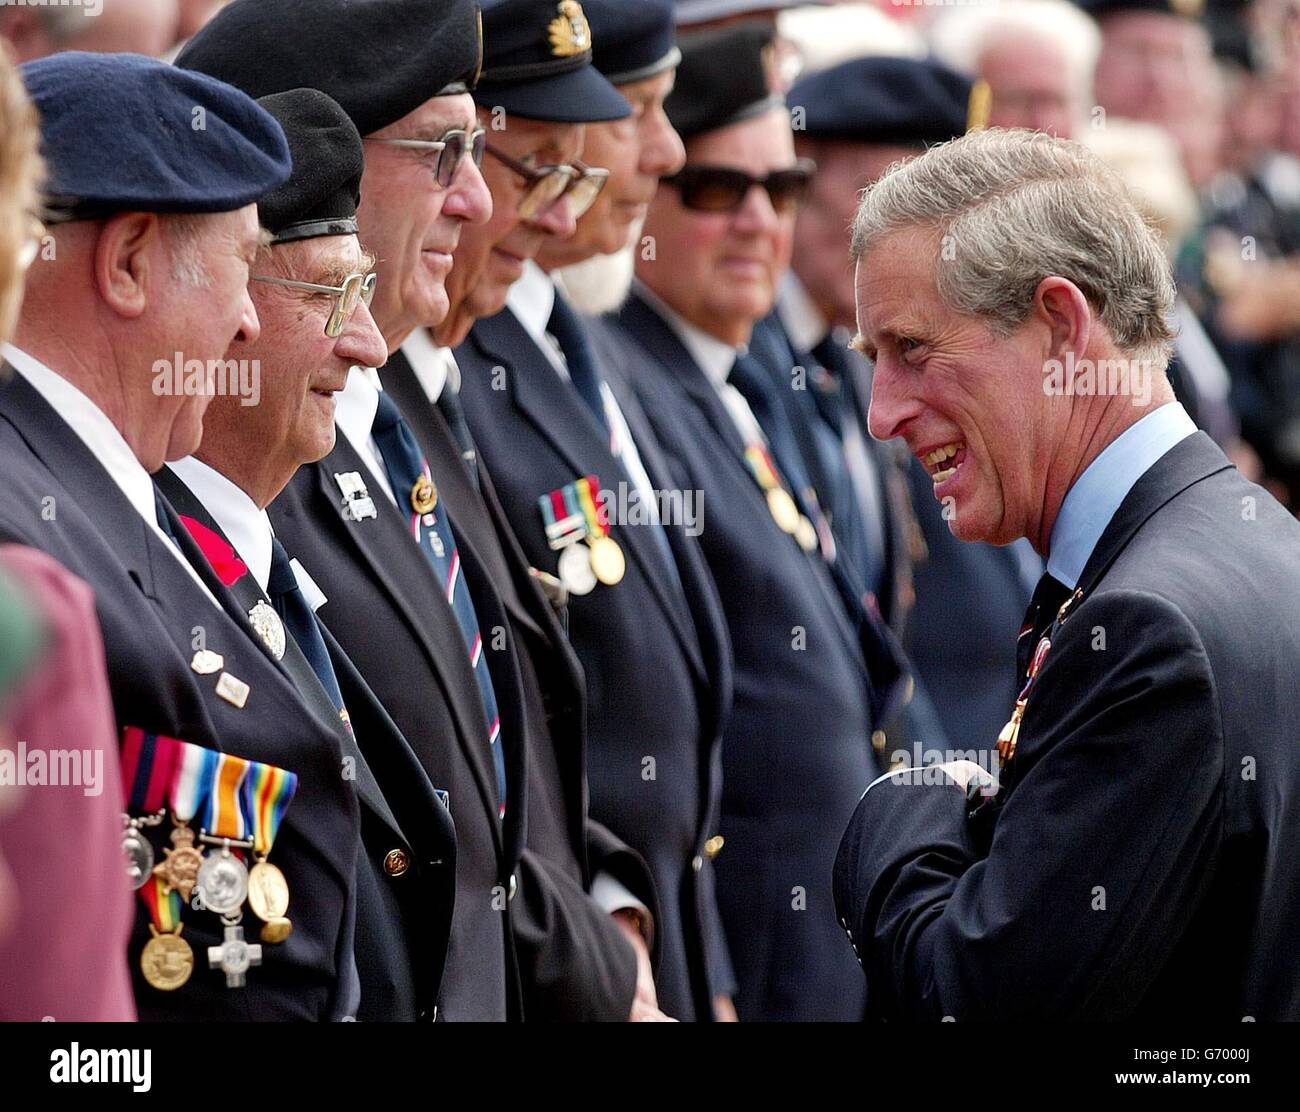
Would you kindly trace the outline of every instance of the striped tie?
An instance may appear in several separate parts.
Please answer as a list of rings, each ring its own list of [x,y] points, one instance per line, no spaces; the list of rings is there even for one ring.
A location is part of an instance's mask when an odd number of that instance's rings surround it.
[[[500,818],[504,818],[506,806],[506,786],[505,767],[500,742],[500,717],[475,610],[465,578],[448,514],[442,504],[426,514],[415,511],[410,496],[417,484],[430,478],[429,467],[412,432],[392,400],[381,393],[372,431],[401,510],[408,510],[411,531],[417,543],[429,560],[442,585],[445,598],[454,611],[467,647],[489,725],[488,738],[496,775]]]

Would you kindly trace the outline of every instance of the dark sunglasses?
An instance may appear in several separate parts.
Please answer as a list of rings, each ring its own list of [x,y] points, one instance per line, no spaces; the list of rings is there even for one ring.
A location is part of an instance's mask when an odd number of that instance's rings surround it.
[[[465,157],[469,155],[476,166],[481,166],[486,144],[486,131],[480,128],[470,133],[462,129],[454,129],[446,132],[437,140],[426,140],[391,138],[367,138],[367,141],[412,149],[438,152],[434,173],[438,186],[448,189]]]
[[[806,198],[816,167],[812,159],[798,159],[793,167],[773,171],[764,177],[754,177],[739,169],[701,164],[688,165],[676,174],[662,179],[664,183],[674,186],[679,192],[683,206],[696,211],[720,213],[735,212],[742,206],[751,189],[757,185],[765,190],[775,211],[782,215],[794,212]]]
[[[609,174],[608,169],[588,166],[577,161],[572,165],[563,164],[533,168],[516,160],[493,146],[487,146],[487,153],[525,180],[526,185],[524,194],[517,206],[517,212],[522,220],[531,220],[542,214],[561,198],[567,194],[575,221],[587,212],[607,182]]]

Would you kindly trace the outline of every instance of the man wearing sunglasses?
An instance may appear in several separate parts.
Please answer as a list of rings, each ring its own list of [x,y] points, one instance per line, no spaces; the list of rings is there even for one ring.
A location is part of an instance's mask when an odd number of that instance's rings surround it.
[[[833,947],[838,927],[827,882],[839,825],[878,770],[871,737],[901,698],[901,660],[886,632],[870,617],[854,622],[835,576],[833,538],[819,525],[790,439],[767,436],[762,421],[771,418],[760,370],[747,351],[754,325],[772,310],[778,278],[789,263],[795,213],[811,172],[795,158],[789,117],[765,64],[770,30],[745,24],[681,37],[683,59],[667,112],[686,142],[686,167],[660,190],[651,207],[636,268],[639,283],[616,320],[627,373],[686,484],[703,490],[709,517],[700,540],[722,599],[735,657],[735,699],[723,737],[722,833],[727,843],[715,863],[720,905],[738,983],[737,1010],[742,1019],[861,1019],[865,995],[852,978],[854,962]]]
[[[728,1012],[733,985],[713,889],[712,855],[716,852],[717,745],[731,692],[725,628],[708,571],[682,517],[658,516],[655,488],[674,485],[643,422],[623,411],[589,352],[588,329],[541,266],[530,260],[509,288],[504,311],[477,322],[456,352],[466,413],[482,466],[491,471],[498,496],[531,565],[560,580],[567,593],[568,631],[594,696],[587,713],[593,814],[642,853],[654,871],[659,892],[657,993],[663,1010],[680,1019],[713,1019],[715,996]],[[587,124],[584,157],[609,169],[608,182],[570,237],[545,224],[538,259],[547,268],[627,249],[663,176],[681,168],[683,147],[662,109],[679,59],[668,0],[592,0],[585,6],[592,28],[594,63],[634,108],[629,119]],[[600,489],[629,491],[647,517],[611,514],[605,547],[622,553],[622,576],[598,582],[590,560],[602,546],[574,535],[557,552],[539,501],[589,475],[598,475]],[[469,303],[493,305],[500,294],[486,270]],[[496,241],[508,241],[513,224],[497,218]],[[647,757],[655,763],[653,781],[640,775]],[[506,390],[493,386],[503,374]]]
[[[319,615],[348,652],[423,762],[431,782],[446,790],[457,829],[457,895],[439,1015],[449,1019],[563,1018],[627,1019],[642,980],[653,1003],[648,956],[642,965],[620,926],[585,892],[587,860],[617,874],[639,894],[638,907],[654,904],[644,866],[613,837],[587,829],[580,734],[567,725],[581,718],[580,680],[542,692],[523,647],[537,632],[536,622],[523,629],[499,592],[510,574],[481,557],[470,516],[446,496],[450,478],[381,390],[377,372],[354,369],[338,402],[336,446],[322,462],[303,469],[271,507],[272,524],[288,549],[310,554],[312,574],[328,598]],[[181,59],[243,82],[320,85],[344,107],[368,141],[358,222],[362,239],[380,260],[372,312],[390,351],[445,316],[447,270],[461,232],[489,217],[491,202],[475,160],[485,145],[467,90],[477,74],[479,53],[451,68],[462,30],[477,27],[477,10],[468,0],[376,0],[360,6],[338,0],[269,6],[254,0],[236,0],[198,35]],[[524,51],[544,89],[563,81],[577,103],[601,97],[617,112],[627,108],[593,71],[565,6],[537,2],[483,14],[490,58],[502,49]],[[549,668],[563,667],[562,633],[541,655]],[[251,39],[286,47],[250,58],[244,44]],[[551,738],[546,713],[552,709],[567,727]],[[395,876],[406,876],[415,863],[394,860]],[[321,55],[339,59],[333,70],[317,64]],[[465,469],[457,452],[450,467]]]
[[[157,483],[258,633],[266,638],[302,698],[301,713],[323,723],[354,767],[364,843],[357,860],[358,882],[355,948],[362,1020],[411,1020],[435,1015],[455,894],[453,826],[422,766],[355,668],[313,613],[322,600],[299,556],[310,567],[311,552],[291,553],[273,531],[265,508],[302,465],[319,459],[333,447],[335,401],[353,364],[381,363],[387,350],[367,307],[373,287],[372,258],[359,246],[355,215],[363,163],[362,141],[344,111],[323,92],[300,88],[258,101],[282,124],[293,156],[294,177],[259,203],[259,220],[271,241],[259,251],[252,268],[250,292],[263,326],[259,338],[232,343],[226,358],[247,361],[259,372],[256,405],[236,396],[218,396],[210,406],[199,452],[158,472]],[[394,877],[385,866],[396,848],[421,865],[407,878]]]

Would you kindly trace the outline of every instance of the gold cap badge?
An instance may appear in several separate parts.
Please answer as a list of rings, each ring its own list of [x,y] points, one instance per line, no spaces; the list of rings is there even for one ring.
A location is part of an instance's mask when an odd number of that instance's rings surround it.
[[[559,14],[548,26],[548,36],[553,55],[560,57],[569,57],[581,54],[591,49],[592,39],[589,24],[581,6],[576,0],[562,0],[558,5]]]

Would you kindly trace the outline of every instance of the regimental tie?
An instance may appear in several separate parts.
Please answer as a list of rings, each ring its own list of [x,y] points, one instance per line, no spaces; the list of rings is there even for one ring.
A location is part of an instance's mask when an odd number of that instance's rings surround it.
[[[505,765],[500,742],[500,717],[474,605],[463,572],[451,522],[444,508],[439,506],[430,471],[413,434],[394,402],[381,392],[371,433],[380,451],[390,482],[402,508],[409,508],[411,532],[443,585],[445,597],[455,614],[468,649],[489,725],[488,739],[496,776],[500,819],[505,817],[507,792]]]

